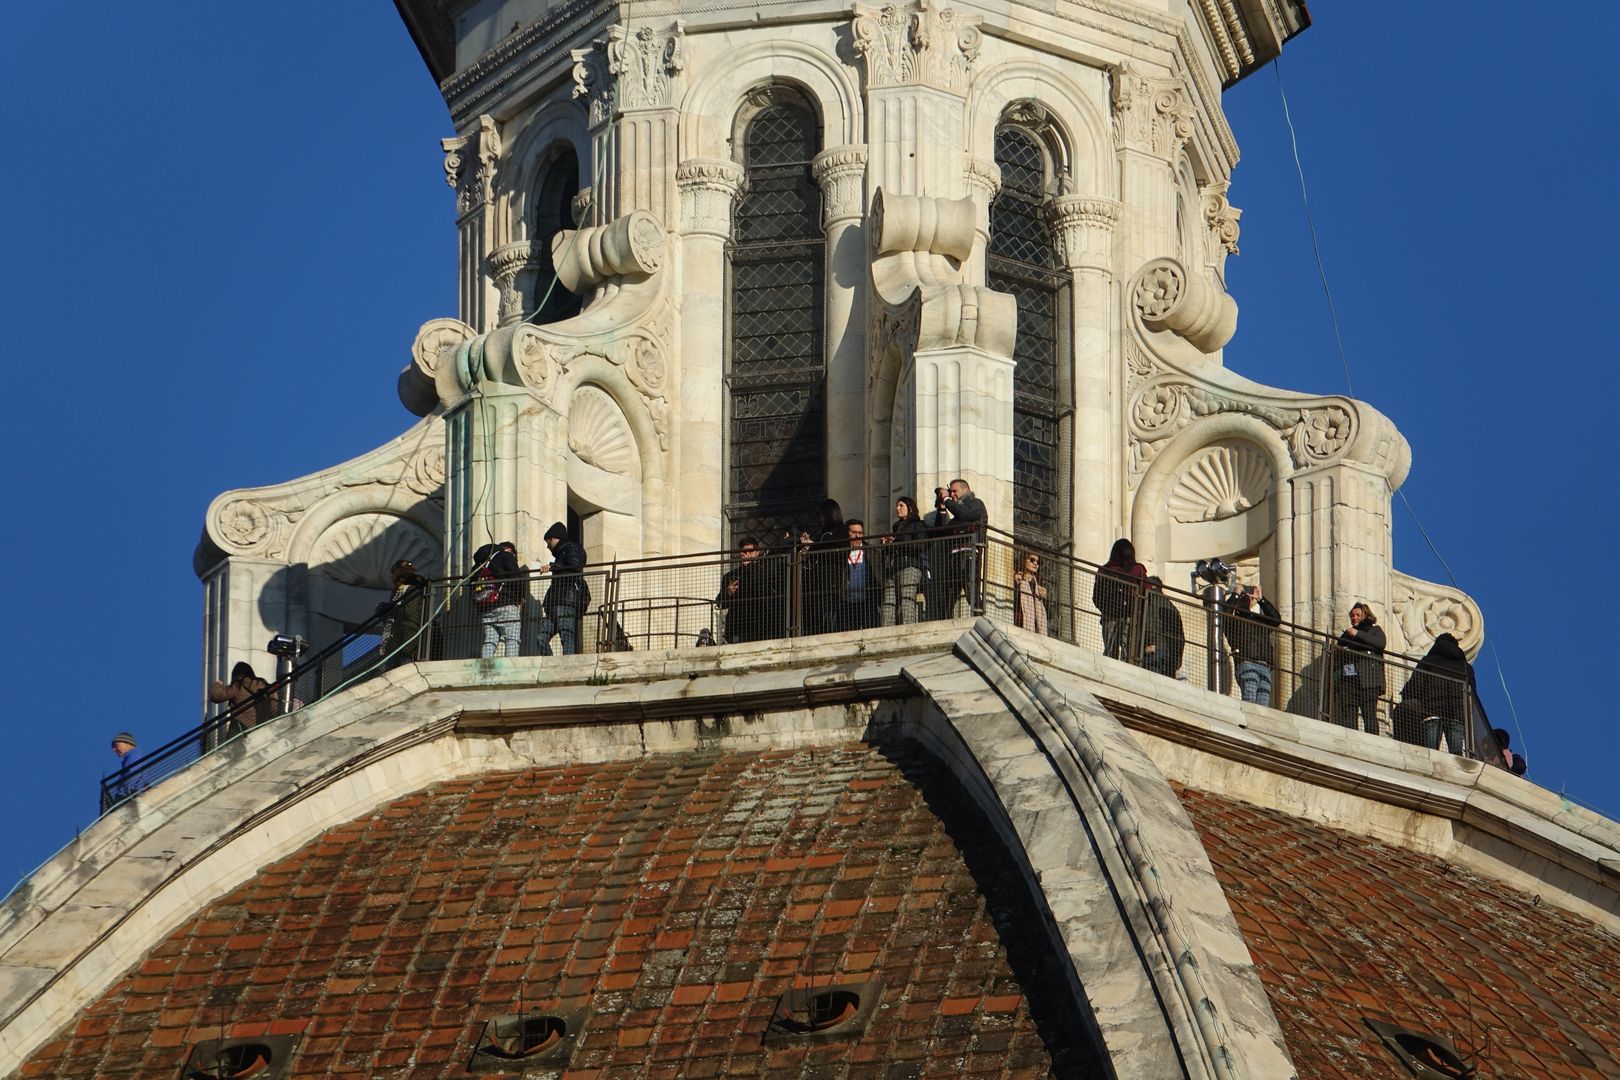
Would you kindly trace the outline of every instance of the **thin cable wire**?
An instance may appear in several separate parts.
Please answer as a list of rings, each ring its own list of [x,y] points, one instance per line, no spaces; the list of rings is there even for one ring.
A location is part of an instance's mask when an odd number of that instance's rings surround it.
[[[1354,396],[1353,381],[1334,300],[1331,292],[1312,211],[1296,133],[1281,74],[1280,55],[1272,61],[1285,121],[1288,131],[1317,269],[1328,308],[1348,395]],[[1462,592],[1456,576],[1421,521],[1404,490],[1397,489],[1397,493],[1422,538],[1444,570],[1452,586]],[[1494,641],[1486,640],[1507,703],[1520,747],[1528,751],[1528,746]]]

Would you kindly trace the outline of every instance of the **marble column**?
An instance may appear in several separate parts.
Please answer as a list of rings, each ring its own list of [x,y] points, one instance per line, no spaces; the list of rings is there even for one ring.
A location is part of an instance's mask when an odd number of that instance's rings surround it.
[[[858,513],[870,521],[883,520],[883,507],[870,505],[865,451],[866,397],[866,343],[867,241],[861,224],[865,208],[864,183],[867,161],[865,146],[841,146],[822,151],[812,161],[813,174],[823,191],[823,223],[825,231],[825,354],[827,358],[827,491],[852,515]]]
[[[723,506],[726,500],[725,394],[726,280],[725,246],[731,234],[732,211],[744,184],[744,170],[733,161],[696,159],[682,163],[677,174],[681,197],[679,278],[675,293],[679,297],[681,324],[681,375],[679,461],[678,552],[714,551],[725,545]]]
[[[491,330],[499,301],[498,291],[485,274],[485,262],[495,235],[493,180],[497,161],[502,151],[501,140],[496,122],[487,115],[480,115],[470,129],[458,137],[441,140],[446,181],[457,194],[458,277],[458,313],[461,321],[481,331]]]
[[[1071,533],[1077,557],[1103,562],[1123,515],[1123,474],[1117,466],[1115,448],[1124,445],[1110,379],[1120,362],[1115,353],[1117,304],[1112,270],[1115,229],[1121,209],[1113,200],[1073,195],[1056,197],[1049,208],[1062,263],[1070,275],[1071,357],[1075,410],[1071,442]]]

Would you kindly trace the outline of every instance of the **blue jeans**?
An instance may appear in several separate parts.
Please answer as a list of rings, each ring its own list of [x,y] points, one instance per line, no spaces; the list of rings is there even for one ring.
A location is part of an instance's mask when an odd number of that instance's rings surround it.
[[[1270,707],[1271,702],[1272,682],[1272,673],[1270,665],[1257,662],[1240,660],[1236,664],[1236,677],[1239,684],[1242,700]]]
[[[495,658],[497,645],[504,646],[501,653],[508,658],[521,655],[520,637],[521,625],[520,608],[515,604],[497,606],[482,613],[483,635],[481,658]]]
[[[543,656],[553,655],[550,645],[551,637],[560,634],[562,655],[574,655],[579,653],[579,642],[580,620],[577,609],[571,606],[556,605],[547,611],[537,628],[539,654]]]
[[[1429,749],[1440,749],[1440,736],[1444,734],[1448,751],[1456,756],[1465,754],[1464,741],[1464,725],[1461,720],[1447,717],[1430,716],[1423,718],[1423,733],[1424,743]]]

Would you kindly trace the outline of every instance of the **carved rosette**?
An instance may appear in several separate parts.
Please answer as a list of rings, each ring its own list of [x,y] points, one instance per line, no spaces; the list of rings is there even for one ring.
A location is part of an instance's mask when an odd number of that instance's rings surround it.
[[[812,173],[823,192],[823,225],[828,226],[840,221],[860,218],[864,210],[863,191],[867,159],[866,147],[860,146],[840,146],[821,151],[812,160]]]
[[[441,140],[441,147],[445,155],[443,167],[447,184],[456,191],[458,214],[465,215],[488,205],[493,195],[493,183],[496,163],[502,151],[500,136],[494,120],[487,115],[479,115],[477,127],[465,135]]]
[[[1194,111],[1184,85],[1178,80],[1151,79],[1143,75],[1128,62],[1115,69],[1113,84],[1113,122],[1116,145],[1120,148],[1146,152],[1167,161],[1173,159],[1193,133]]]
[[[523,293],[519,280],[520,273],[530,266],[533,253],[532,244],[528,241],[515,241],[496,248],[486,259],[486,271],[499,290],[500,300],[498,317],[499,325],[509,325],[523,317]]]
[[[1173,332],[1204,353],[1215,353],[1228,342],[1235,331],[1238,311],[1235,302],[1210,275],[1202,271],[1193,275],[1176,259],[1160,258],[1144,264],[1131,291],[1132,302],[1143,324],[1150,330]]]
[[[745,172],[741,166],[729,160],[693,159],[682,163],[676,172],[681,198],[681,212],[684,232],[711,235],[724,238],[730,236],[732,209],[745,188]]]
[[[414,365],[431,380],[436,376],[448,359],[460,345],[476,336],[476,330],[458,319],[448,318],[437,318],[422,324],[413,342],[411,351]]]
[[[972,65],[980,52],[979,16],[964,16],[952,9],[935,9],[928,0],[920,0],[909,7],[890,5],[879,10],[856,5],[853,23],[854,48],[865,60],[869,88],[911,85],[923,85],[960,95],[967,93]]]
[[[439,494],[445,482],[447,473],[445,445],[441,440],[428,443],[412,460],[404,479],[408,487],[419,495],[430,496]]]
[[[555,381],[557,365],[553,357],[550,345],[535,327],[525,325],[517,330],[512,344],[514,359],[525,383],[534,395],[542,402],[549,402]]]
[[[1049,211],[1055,230],[1055,236],[1064,265],[1071,270],[1086,269],[1108,271],[1112,264],[1113,233],[1121,214],[1120,204],[1113,200],[1085,196],[1063,195],[1052,200]]]
[[[1407,651],[1418,652],[1426,650],[1442,632],[1452,634],[1465,651],[1473,655],[1483,642],[1484,627],[1482,614],[1473,600],[1459,591],[1396,572],[1391,575],[1391,617],[1405,639]]]
[[[220,537],[239,549],[248,550],[260,545],[268,538],[271,530],[271,512],[263,504],[253,500],[244,499],[230,503],[221,510],[218,517],[218,529]]]

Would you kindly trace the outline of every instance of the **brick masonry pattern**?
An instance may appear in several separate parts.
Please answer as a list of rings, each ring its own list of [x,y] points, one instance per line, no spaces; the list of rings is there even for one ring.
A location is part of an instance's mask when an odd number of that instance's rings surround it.
[[[1478,1078],[1620,1077],[1620,942],[1592,923],[1537,903],[1537,899],[1425,855],[1205,793],[1178,788],[1246,938],[1302,1080],[1374,1080],[1406,1074],[1362,1020],[1368,1018],[1449,1038],[1479,1069]]]
[[[485,1018],[527,1007],[594,1009],[565,1077],[1021,1077],[1091,1074],[1083,1029],[1017,874],[986,823],[954,780],[920,751],[855,744],[829,749],[671,757],[490,775],[435,786],[336,829],[256,875],[170,936],[22,1068],[24,1077],[173,1077],[191,1043],[219,1036],[300,1035],[291,1076],[397,1078],[462,1076]],[[760,1040],[779,995],[795,985],[868,979],[878,973],[887,981],[881,1008],[861,1037],[767,1046]]]

